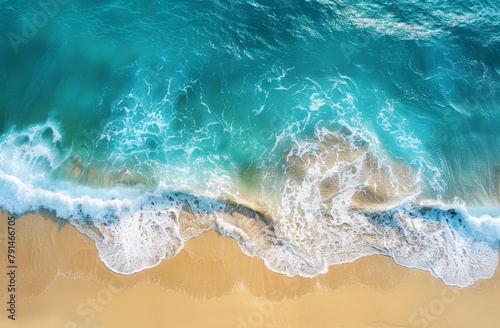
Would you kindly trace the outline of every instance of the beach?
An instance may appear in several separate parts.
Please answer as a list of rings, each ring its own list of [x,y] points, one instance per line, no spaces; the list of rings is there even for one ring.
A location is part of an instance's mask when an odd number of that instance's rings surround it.
[[[0,31],[5,40],[0,46],[0,272],[1,328],[171,327],[292,328],[303,327],[370,328],[498,328],[500,320],[500,72],[500,2],[472,0],[456,1],[253,0],[163,1],[2,1]]]
[[[269,271],[260,259],[248,257],[241,252],[235,240],[222,237],[212,231],[188,242],[177,256],[151,269],[127,276],[114,273],[105,267],[99,259],[93,241],[77,232],[74,227],[48,213],[26,215],[16,221],[17,307],[15,321],[8,320],[5,309],[0,320],[1,327],[164,327],[165,323],[175,327],[371,327],[496,327],[500,316],[500,273],[498,268],[493,278],[479,281],[467,288],[449,287],[427,272],[400,266],[388,257],[370,256],[351,263],[330,267],[328,273],[313,278],[289,277]],[[2,233],[0,257],[6,258],[6,234]],[[6,304],[7,279],[2,279],[2,304]],[[1,213],[2,224],[6,224],[7,214]]]

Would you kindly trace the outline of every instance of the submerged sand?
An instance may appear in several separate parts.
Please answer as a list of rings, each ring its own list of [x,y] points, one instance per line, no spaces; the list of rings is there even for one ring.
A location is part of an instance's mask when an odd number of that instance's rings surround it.
[[[65,328],[86,327],[282,327],[290,328],[299,327],[371,327],[469,327],[496,328],[500,319],[500,269],[492,278],[480,281],[467,288],[448,287],[427,272],[398,266],[392,259],[381,256],[372,256],[347,264],[331,267],[328,273],[315,278],[289,277],[269,271],[260,259],[247,257],[240,250],[235,240],[222,237],[212,231],[188,242],[178,255],[154,268],[129,276],[118,275],[107,269],[99,259],[93,241],[77,232],[74,227],[46,214],[28,214],[16,222],[17,306],[16,321],[8,320],[6,308],[2,310],[0,327],[61,327]],[[1,224],[0,257],[6,258],[7,243],[5,230],[7,214],[0,213]],[[7,280],[2,278],[0,287],[3,307],[6,307]],[[2,276],[6,275],[6,263],[2,260]]]

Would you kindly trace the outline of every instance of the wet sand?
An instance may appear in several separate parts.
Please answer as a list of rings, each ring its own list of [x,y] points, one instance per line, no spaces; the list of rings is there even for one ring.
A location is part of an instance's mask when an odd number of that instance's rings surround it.
[[[99,260],[93,241],[77,232],[74,227],[45,213],[28,215],[16,221],[16,284],[16,321],[7,320],[7,279],[2,279],[0,287],[3,307],[0,327],[61,327],[65,328],[86,327],[282,327],[290,328],[301,327],[377,328],[388,327],[469,327],[496,328],[500,319],[500,270],[496,270],[495,276],[464,289],[447,286],[426,272],[397,266],[392,259],[381,256],[372,256],[347,264],[331,267],[328,273],[312,279],[297,277],[291,278],[269,271],[260,259],[244,256],[233,239],[221,237],[212,231],[186,243],[185,248],[172,260],[164,261],[157,267],[129,276],[118,275],[107,269]],[[7,214],[1,212],[0,255],[3,260],[7,258],[6,222]],[[2,276],[6,276],[6,261],[2,260]]]

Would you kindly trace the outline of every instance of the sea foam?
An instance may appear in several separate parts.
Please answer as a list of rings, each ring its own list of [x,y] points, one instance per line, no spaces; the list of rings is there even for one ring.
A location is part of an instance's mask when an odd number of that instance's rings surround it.
[[[491,277],[498,262],[500,227],[500,211],[496,208],[472,208],[457,204],[446,204],[436,201],[420,201],[420,171],[392,160],[372,148],[366,140],[348,130],[323,126],[316,129],[314,139],[296,140],[291,150],[283,159],[284,172],[277,202],[267,208],[258,208],[242,194],[234,195],[219,193],[218,197],[169,190],[162,182],[153,190],[112,187],[93,188],[51,178],[47,172],[61,168],[67,160],[57,145],[60,141],[57,126],[48,124],[18,132],[14,131],[0,143],[0,147],[7,147],[20,138],[24,142],[9,162],[4,160],[0,172],[0,205],[3,210],[20,215],[30,211],[49,210],[59,217],[67,220],[82,233],[94,240],[103,263],[114,272],[129,274],[157,265],[160,261],[174,257],[187,241],[211,230],[235,239],[245,254],[261,258],[269,269],[291,276],[313,277],[326,272],[329,266],[350,262],[367,255],[380,254],[392,257],[399,265],[428,271],[449,285],[468,286],[476,280]]]

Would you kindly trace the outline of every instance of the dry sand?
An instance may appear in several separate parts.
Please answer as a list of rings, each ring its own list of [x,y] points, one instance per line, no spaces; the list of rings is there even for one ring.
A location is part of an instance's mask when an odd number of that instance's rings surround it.
[[[371,256],[349,264],[332,267],[327,274],[311,279],[297,277],[291,278],[269,271],[260,259],[244,256],[234,241],[211,232],[188,242],[183,250],[172,260],[163,262],[157,267],[129,276],[118,275],[110,271],[100,262],[93,242],[62,221],[39,215],[27,215],[16,222],[17,306],[16,321],[8,320],[7,304],[6,253],[6,213],[0,213],[1,232],[0,251],[2,270],[0,327],[61,328],[100,327],[110,328],[147,327],[324,327],[355,328],[410,327],[458,328],[465,327],[498,328],[500,320],[500,270],[490,279],[480,281],[468,288],[450,288],[426,272],[397,266],[391,259],[380,256]]]

